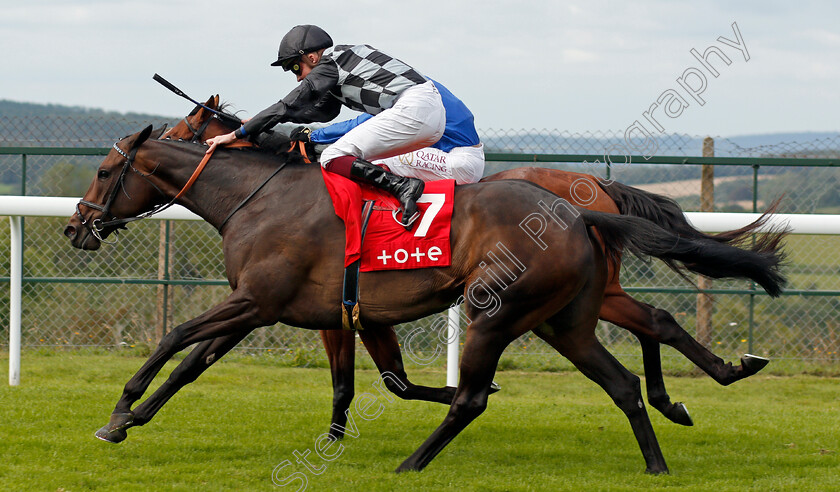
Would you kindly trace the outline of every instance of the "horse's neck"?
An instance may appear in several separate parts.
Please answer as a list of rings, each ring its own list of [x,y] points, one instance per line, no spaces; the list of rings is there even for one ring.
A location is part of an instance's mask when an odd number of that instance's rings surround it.
[[[178,202],[218,229],[226,220],[250,195],[263,186],[254,197],[271,192],[273,209],[290,211],[299,207],[302,198],[325,190],[323,186],[319,185],[320,175],[317,164],[310,167],[288,162],[289,155],[278,155],[273,158],[247,151],[221,150],[213,156],[195,182]],[[189,179],[203,156],[197,153],[194,157],[176,158],[177,163],[167,167],[168,173],[160,173],[160,179],[167,182],[170,198],[175,196]],[[232,220],[241,212],[236,212]]]

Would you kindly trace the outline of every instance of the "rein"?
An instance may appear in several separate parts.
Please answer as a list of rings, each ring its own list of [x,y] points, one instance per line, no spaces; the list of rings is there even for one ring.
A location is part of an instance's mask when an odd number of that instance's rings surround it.
[[[299,140],[291,142],[290,147],[288,151],[290,153],[296,150],[296,146],[298,152],[303,158],[305,163],[310,164],[312,163],[307,154],[304,142]]]
[[[285,167],[288,161],[281,163],[281,164],[271,175],[266,178],[262,184],[261,184],[255,189],[230,212],[220,225],[218,229],[220,234],[226,224],[233,215],[238,211],[254,196],[276,175]]]

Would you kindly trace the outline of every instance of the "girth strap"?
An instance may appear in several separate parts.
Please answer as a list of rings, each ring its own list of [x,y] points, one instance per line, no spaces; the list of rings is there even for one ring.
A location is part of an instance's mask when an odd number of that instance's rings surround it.
[[[344,277],[342,299],[342,328],[348,330],[362,330],[358,301],[359,297],[359,280],[361,257],[345,268]],[[373,211],[375,200],[369,200],[364,202],[362,213],[361,238],[361,242],[363,243],[367,226]]]

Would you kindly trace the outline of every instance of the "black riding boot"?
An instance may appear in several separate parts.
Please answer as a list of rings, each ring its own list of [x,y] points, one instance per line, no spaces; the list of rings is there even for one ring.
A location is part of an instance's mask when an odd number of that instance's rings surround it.
[[[424,182],[420,179],[398,176],[382,168],[362,159],[358,158],[352,164],[350,173],[353,178],[384,190],[396,197],[402,205],[403,211],[401,224],[410,230],[418,212],[416,201],[422,195],[424,188]]]

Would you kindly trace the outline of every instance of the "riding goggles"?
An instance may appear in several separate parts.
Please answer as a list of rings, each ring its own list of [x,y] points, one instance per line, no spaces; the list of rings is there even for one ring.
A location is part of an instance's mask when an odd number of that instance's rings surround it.
[[[301,62],[300,58],[296,58],[285,61],[281,64],[282,68],[286,71],[290,71],[297,76],[301,74]]]

